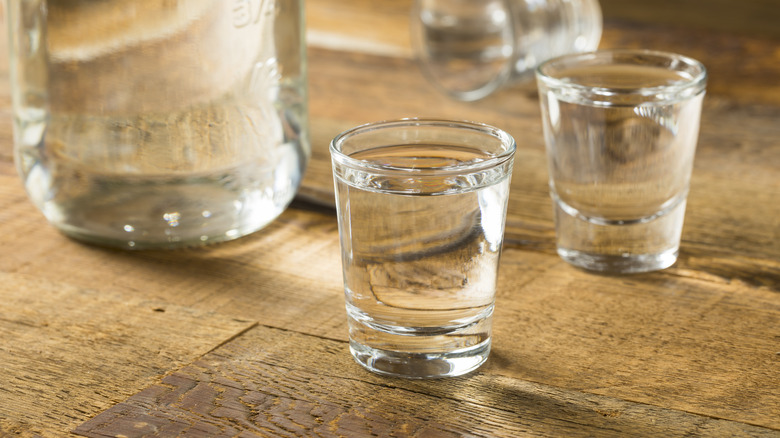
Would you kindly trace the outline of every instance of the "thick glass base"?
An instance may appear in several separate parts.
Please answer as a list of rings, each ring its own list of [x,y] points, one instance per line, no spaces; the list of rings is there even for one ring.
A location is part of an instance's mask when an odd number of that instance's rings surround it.
[[[467,309],[438,311],[429,309],[424,311],[407,309],[390,314],[393,319],[380,318],[379,308],[371,315],[347,302],[347,312],[350,331],[350,350],[357,362],[369,370],[384,375],[419,379],[458,376],[474,370],[487,360],[490,351],[493,305],[478,309]],[[387,306],[382,306],[387,314]]]
[[[184,248],[232,240],[252,233],[266,226],[281,214],[293,197],[300,180],[298,171],[258,172],[241,185],[235,186],[222,181],[232,181],[250,171],[243,169],[234,178],[230,173],[208,176],[172,178],[120,177],[92,177],[93,183],[85,188],[68,186],[58,191],[45,183],[52,178],[39,166],[35,166],[26,182],[29,193],[51,224],[71,238],[95,245],[135,250]],[[45,196],[50,192],[58,194],[49,199]]]
[[[350,351],[357,362],[372,372],[390,376],[418,379],[452,377],[468,373],[480,367],[487,359],[490,351],[491,341],[488,339],[481,343],[467,349],[452,352],[432,353],[412,353],[375,349],[350,340]]]
[[[228,241],[247,235],[264,227],[281,214],[288,202],[282,199],[277,206],[272,199],[264,199],[258,196],[244,200],[231,193],[209,187],[194,186],[184,189],[177,187],[161,194],[151,192],[146,196],[136,190],[127,190],[132,196],[97,197],[87,200],[44,209],[50,222],[71,238],[96,245],[138,250],[183,248]],[[198,189],[201,197],[196,197]]]
[[[558,254],[564,260],[573,265],[587,270],[596,271],[607,273],[616,273],[623,274],[649,272],[664,269],[671,266],[676,262],[679,249],[675,248],[656,254],[624,255],[613,255],[591,254],[563,248],[558,248]]]
[[[660,209],[657,214],[633,221],[610,221],[602,218],[594,219],[581,214],[569,206],[557,200],[555,213],[557,246],[557,251],[561,258],[573,265],[587,270],[605,273],[623,274],[649,272],[664,269],[674,264],[678,255],[686,203],[684,199],[666,209]]]

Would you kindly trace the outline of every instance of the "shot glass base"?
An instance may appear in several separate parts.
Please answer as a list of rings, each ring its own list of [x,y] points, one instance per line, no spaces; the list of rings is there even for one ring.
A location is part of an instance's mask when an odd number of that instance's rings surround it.
[[[490,351],[491,341],[487,340],[467,349],[452,352],[440,353],[416,353],[382,350],[363,345],[354,341],[350,341],[350,350],[353,357],[358,363],[373,372],[389,376],[416,379],[424,379],[450,377],[466,374],[478,368],[487,360]]]
[[[654,215],[628,223],[589,220],[586,216],[564,203],[553,194],[556,208],[555,212],[557,247],[557,252],[562,259],[573,265],[587,270],[610,274],[625,274],[649,272],[667,268],[677,261],[686,203],[684,198],[665,209],[661,209]]]
[[[591,271],[620,274],[639,273],[654,271],[664,269],[671,266],[676,262],[678,255],[678,247],[656,254],[625,255],[624,256],[593,254],[558,247],[557,251],[560,257],[567,262],[575,266]]]

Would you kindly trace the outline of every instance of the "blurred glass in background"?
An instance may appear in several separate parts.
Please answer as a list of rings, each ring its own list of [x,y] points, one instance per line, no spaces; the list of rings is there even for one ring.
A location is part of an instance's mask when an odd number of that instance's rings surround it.
[[[423,73],[436,87],[458,100],[470,101],[480,99],[517,80],[533,78],[533,70],[543,61],[563,54],[596,50],[602,31],[602,15],[598,0],[414,0],[411,16],[412,46]]]

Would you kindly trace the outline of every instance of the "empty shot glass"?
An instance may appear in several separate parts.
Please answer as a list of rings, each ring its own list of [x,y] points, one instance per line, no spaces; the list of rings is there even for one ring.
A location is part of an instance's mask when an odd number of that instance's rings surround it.
[[[515,146],[513,138],[502,130],[482,124],[436,120],[407,119],[364,125],[344,132],[335,137],[330,146],[334,174],[351,353],[358,363],[377,373],[412,378],[430,378],[461,375],[477,368],[488,358],[491,342],[491,324]]]
[[[689,185],[698,135],[701,109],[707,78],[706,68],[696,60],[675,54],[640,50],[609,50],[560,57],[544,63],[536,70],[550,177],[550,191],[554,204],[558,254],[565,260],[584,269],[613,273],[645,272],[667,268],[677,259]]]

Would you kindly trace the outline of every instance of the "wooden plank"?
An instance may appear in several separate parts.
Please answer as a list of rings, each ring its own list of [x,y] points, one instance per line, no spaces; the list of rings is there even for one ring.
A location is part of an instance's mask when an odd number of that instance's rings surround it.
[[[777,431],[603,396],[585,394],[517,380],[490,373],[476,373],[466,377],[435,381],[417,381],[379,377],[362,370],[350,357],[345,343],[262,326],[258,326],[234,340],[78,427],[75,432],[89,437],[194,435],[199,436],[397,436],[474,436],[505,437],[528,436],[777,436]]]
[[[552,351],[578,351],[583,341],[570,330],[592,339],[600,339],[601,325],[575,324],[583,317],[612,322],[620,329],[613,333],[631,349],[598,350],[600,360],[617,366],[624,355],[639,355],[632,360],[649,363],[649,369],[630,374],[617,393],[662,405],[671,401],[701,414],[737,409],[739,400],[727,396],[739,393],[743,383],[730,367],[745,370],[760,387],[776,388],[776,382],[766,370],[767,346],[753,344],[748,330],[723,332],[717,349],[702,357],[694,345],[711,345],[712,333],[741,321],[756,321],[747,328],[771,340],[778,325],[774,291],[778,290],[777,240],[757,240],[764,233],[773,236],[771,225],[779,215],[750,213],[776,211],[778,205],[770,202],[750,203],[759,198],[774,173],[757,162],[742,163],[728,155],[728,147],[716,145],[696,164],[706,171],[712,163],[732,166],[723,173],[712,176],[713,185],[700,186],[709,194],[709,216],[689,221],[686,233],[701,233],[703,242],[684,241],[683,258],[676,268],[628,281],[589,276],[564,265],[554,254],[552,224],[545,211],[547,203],[541,144],[521,150],[514,185],[507,234],[507,246],[502,264],[501,301],[497,312],[496,337],[523,332],[523,314],[543,315],[545,302],[526,303],[525,297],[539,295],[549,281],[560,294],[568,283],[583,305],[573,314],[560,316],[570,324],[568,330],[550,334],[543,319],[530,326],[549,339],[533,361],[514,355],[496,371],[542,382],[575,385],[581,370],[570,368],[573,361],[569,356],[556,357]],[[87,287],[99,283],[114,290],[204,310],[211,309],[246,319],[257,319],[268,325],[341,340],[346,337],[335,219],[332,210],[312,211],[292,208],[270,227],[250,237],[219,246],[179,252],[128,253],[83,246],[64,238],[47,226],[14,185],[9,183],[7,208],[3,210],[5,226],[16,233],[3,233],[0,243],[16,255],[16,259],[2,258],[4,269]],[[682,368],[678,375],[695,381],[697,386],[723,388],[713,396],[697,392],[682,393],[666,383],[668,364],[651,360],[657,347],[652,338],[635,338],[647,326],[659,332],[662,340],[675,340],[682,329],[693,343],[676,345],[679,355],[660,355]],[[658,294],[649,308],[646,302],[654,290],[691,291],[706,303],[715,300],[712,314],[670,295]],[[765,162],[772,163],[771,142],[762,136],[744,140],[751,156],[769,147]],[[635,319],[637,313],[631,306],[642,309],[663,309],[676,315],[675,324],[651,313],[644,321]],[[591,376],[592,388],[600,388],[614,376],[610,368],[601,368]],[[753,112],[758,129],[777,129],[767,123],[772,113]],[[718,177],[739,175],[739,167],[751,175],[746,182],[727,178],[716,184]],[[602,294],[617,302],[631,303],[616,309],[601,305]],[[772,409],[777,401],[759,390],[757,399]],[[738,413],[750,421],[767,413],[761,410]],[[724,218],[734,214],[745,216],[745,227]],[[702,375],[701,359],[719,365]],[[723,124],[729,124],[728,114],[738,114],[732,106],[719,117]],[[719,297],[742,297],[738,306]],[[555,373],[535,375],[532,370],[557,369]],[[705,325],[695,323],[706,316],[715,318]],[[744,345],[747,350],[734,352],[733,345]],[[507,311],[509,324],[498,317]],[[691,348],[694,356],[685,356],[685,348]],[[725,357],[718,354],[718,349],[730,353]],[[74,272],[73,265],[87,268]],[[693,187],[692,204],[698,191]]]
[[[681,28],[708,32],[712,34],[722,33],[772,39],[780,38],[780,8],[775,0],[745,0],[737,4],[730,0],[658,0],[651,3],[638,0],[599,0],[606,28],[621,26],[632,28],[652,26]],[[307,0],[307,24],[310,44],[317,47],[344,48],[355,51],[365,50],[411,56],[411,44],[408,27],[413,0],[378,1],[374,0],[341,0],[337,2],[326,0]]]
[[[302,332],[346,340],[346,320],[344,310],[340,251],[335,213],[332,209],[311,210],[297,204],[264,230],[236,241],[214,246],[179,251],[129,252],[82,245],[63,236],[47,224],[18,190],[11,191],[5,201],[2,186],[4,178],[0,176],[0,198],[7,206],[0,214],[7,229],[17,230],[15,234],[0,234],[0,247],[14,253],[15,257],[0,258],[0,270],[20,273],[88,288],[96,284],[120,293],[175,303],[179,305],[205,310],[213,310],[247,319],[258,320],[267,325],[292,328]],[[529,255],[526,263],[529,268],[537,264],[534,253]],[[524,278],[524,270],[517,272],[515,278]]]
[[[325,0],[308,0],[306,6],[307,42],[309,46],[316,47],[396,56],[411,57],[411,45],[408,24],[411,0],[389,1],[343,0],[336,2]]]
[[[26,435],[57,436],[154,382],[170,371],[194,360],[252,325],[250,321],[232,318],[210,312],[190,309],[165,302],[115,293],[106,288],[90,289],[75,287],[64,282],[50,282],[37,275],[0,272],[0,338],[4,340],[0,346],[0,432],[19,433]]]
[[[780,9],[776,0],[749,0],[736,3],[731,0],[656,0],[651,3],[635,0],[600,0],[603,14],[607,20],[625,20],[638,23],[692,27],[713,31],[738,33],[778,38],[780,34]]]
[[[675,52],[692,57],[702,62],[708,68],[708,95],[726,97],[731,101],[743,103],[780,105],[780,85],[776,79],[780,73],[780,51],[777,50],[778,42],[777,38],[767,38],[724,32],[715,32],[689,27],[682,27],[651,25],[646,24],[642,25],[610,22],[605,27],[600,48],[637,48]],[[780,9],[775,7],[776,14]]]
[[[769,427],[780,430],[780,336],[780,302],[777,289],[754,287],[737,281],[729,282],[705,278],[676,277],[673,272],[627,276],[600,276],[576,269],[561,261],[552,263],[531,281],[514,281],[514,272],[525,268],[525,257],[517,257],[523,253],[510,250],[503,254],[495,321],[495,348],[491,355],[489,372],[571,389]]]
[[[774,425],[778,391],[776,350],[779,326],[777,284],[758,286],[736,280],[722,273],[686,272],[679,268],[647,275],[615,278],[590,275],[566,265],[551,251],[515,240],[507,245],[502,259],[495,327],[496,343],[490,372],[572,389],[595,392],[659,406],[673,406],[686,411],[766,425]],[[17,259],[1,258],[4,270],[87,288],[94,284],[123,295],[171,303],[204,311],[213,310],[237,318],[341,341],[346,337],[337,231],[332,210],[315,211],[292,207],[267,229],[239,241],[187,251],[130,253],[80,245],[59,235],[36,216],[20,194],[17,203],[7,207],[9,229],[17,229],[20,234],[0,238],[0,246],[17,252]],[[773,261],[730,259],[729,273],[764,265],[769,277]],[[692,385],[691,391],[681,390],[675,381]],[[529,235],[533,232],[525,224],[516,225]],[[543,244],[552,247],[550,233]],[[710,261],[699,262],[709,268]]]
[[[0,249],[13,256],[0,257],[0,271],[36,276],[82,288],[97,287],[117,293],[211,311],[277,326],[293,326],[305,332],[321,333],[326,331],[346,336],[343,306],[341,266],[336,218],[332,211],[317,212],[304,209],[289,209],[276,221],[265,229],[245,238],[219,245],[176,251],[162,251],[130,252],[84,245],[63,236],[50,226],[28,201],[13,176],[0,176],[0,222],[6,233],[0,233]]]

